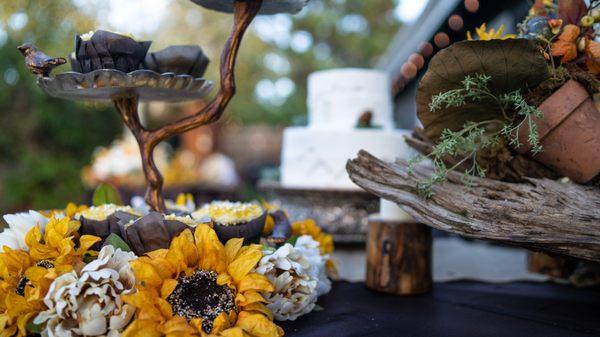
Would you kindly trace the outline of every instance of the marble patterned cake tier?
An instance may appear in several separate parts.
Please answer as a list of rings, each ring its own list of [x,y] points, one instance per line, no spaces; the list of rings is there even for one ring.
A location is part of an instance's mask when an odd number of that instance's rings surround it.
[[[343,68],[314,72],[308,76],[308,95],[307,99],[309,128],[313,129],[334,130],[350,130],[355,128],[363,115],[368,112],[372,115],[371,126],[388,130],[394,128],[393,117],[393,104],[391,94],[391,82],[389,76],[386,72],[378,70],[355,68]]]

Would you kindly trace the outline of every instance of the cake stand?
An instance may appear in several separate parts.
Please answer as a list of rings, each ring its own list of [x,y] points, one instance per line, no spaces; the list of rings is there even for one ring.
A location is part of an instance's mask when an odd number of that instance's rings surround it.
[[[146,70],[139,70],[127,74],[113,69],[102,69],[84,74],[69,72],[52,77],[42,77],[38,79],[38,84],[44,92],[51,96],[75,100],[97,100],[112,101],[127,127],[131,130],[139,145],[147,187],[145,200],[154,211],[166,212],[162,191],[163,178],[155,163],[153,156],[154,150],[157,145],[168,138],[219,120],[235,93],[236,88],[234,72],[238,51],[245,32],[257,14],[273,14],[283,12],[297,12],[306,4],[307,0],[264,0],[264,8],[262,0],[193,0],[193,2],[210,9],[234,13],[233,28],[222,52],[220,66],[220,88],[215,98],[195,114],[165,125],[157,129],[148,129],[141,124],[138,112],[138,104],[139,100],[148,101],[179,102],[187,100],[203,98],[210,90],[212,83],[204,79],[192,77],[188,75],[162,74]]]
[[[291,219],[313,219],[330,234],[334,237],[335,242],[346,243],[362,243],[366,242],[369,215],[379,211],[379,197],[364,191],[343,190],[341,189],[321,190],[283,187],[280,183],[272,181],[261,181],[259,185],[260,191],[268,195],[269,199],[282,205],[288,213]]]

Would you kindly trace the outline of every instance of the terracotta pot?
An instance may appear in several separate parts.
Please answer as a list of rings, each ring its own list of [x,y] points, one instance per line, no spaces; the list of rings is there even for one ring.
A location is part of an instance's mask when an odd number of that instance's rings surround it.
[[[544,151],[532,157],[536,160],[554,169],[559,173],[570,178],[577,183],[587,183],[600,173],[600,113],[595,106],[591,96],[581,84],[571,79],[539,106],[543,114],[543,119],[533,119],[538,126],[540,142]],[[522,145],[516,150],[521,153],[529,152],[531,146],[527,140],[528,136],[528,126],[520,127],[518,138]]]

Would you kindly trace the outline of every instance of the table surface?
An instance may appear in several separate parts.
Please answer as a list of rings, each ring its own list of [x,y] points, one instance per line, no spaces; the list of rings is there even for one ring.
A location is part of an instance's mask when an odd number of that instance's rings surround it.
[[[406,337],[411,336],[545,336],[600,336],[600,291],[596,289],[577,289],[569,286],[546,283],[532,283],[522,282],[503,284],[492,284],[468,282],[436,283],[432,292],[424,295],[401,297],[378,293],[370,290],[360,283],[336,282],[331,293],[321,298],[318,303],[325,309],[302,317],[295,321],[281,324],[289,337],[338,337],[375,336],[379,337],[398,336]]]

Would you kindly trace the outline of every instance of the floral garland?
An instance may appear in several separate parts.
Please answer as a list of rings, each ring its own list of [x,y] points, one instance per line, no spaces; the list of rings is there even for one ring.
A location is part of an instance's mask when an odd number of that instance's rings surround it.
[[[64,210],[4,215],[8,227],[0,235],[0,337],[41,335],[46,336],[254,336],[258,337],[283,336],[285,331],[273,321],[293,320],[314,310],[318,297],[330,291],[334,265],[330,257],[334,241],[311,220],[290,223],[285,212],[268,207],[258,237],[241,236],[225,240],[215,220],[194,216],[195,207],[187,196],[180,196],[177,201],[169,203],[174,213],[166,215],[147,211],[145,207],[118,206],[108,203],[90,207],[70,205]],[[210,207],[232,207],[236,215],[249,223],[248,218],[256,215],[257,204],[220,203]],[[284,237],[276,235],[283,232],[287,233]]]

